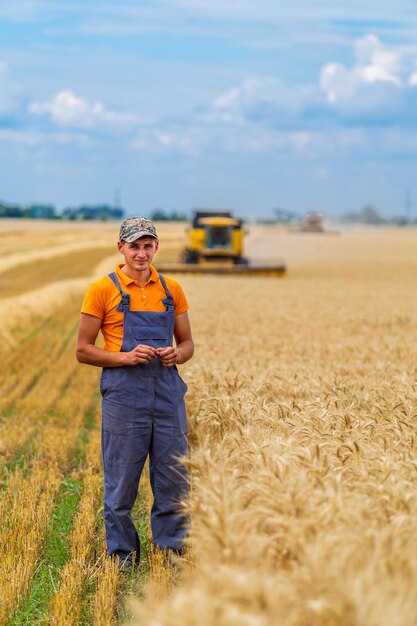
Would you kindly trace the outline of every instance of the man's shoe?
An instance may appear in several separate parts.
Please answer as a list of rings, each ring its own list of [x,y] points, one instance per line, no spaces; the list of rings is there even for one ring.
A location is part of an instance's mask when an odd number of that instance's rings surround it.
[[[185,559],[183,557],[183,549],[176,549],[168,548],[162,551],[164,556],[163,565],[164,569],[171,569],[178,573],[181,563],[185,563]]]
[[[129,558],[125,558],[122,562],[122,560],[119,561],[119,572],[125,574],[131,574],[135,572],[138,568],[139,564]]]

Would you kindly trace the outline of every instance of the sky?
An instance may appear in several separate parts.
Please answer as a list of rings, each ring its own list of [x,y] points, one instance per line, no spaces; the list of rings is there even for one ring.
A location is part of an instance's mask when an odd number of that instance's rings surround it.
[[[122,204],[128,214],[147,214],[156,208],[189,212],[194,208],[228,208],[241,217],[269,217],[276,207],[302,213],[313,210],[336,216],[371,204],[386,216],[410,213],[417,219],[417,0],[282,1],[264,0],[102,0],[98,1],[0,0],[0,201],[22,203],[52,203],[59,209],[84,203]]]

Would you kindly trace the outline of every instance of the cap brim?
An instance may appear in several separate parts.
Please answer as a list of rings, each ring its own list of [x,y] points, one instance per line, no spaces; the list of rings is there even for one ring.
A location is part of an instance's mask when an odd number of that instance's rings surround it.
[[[138,239],[146,236],[151,237],[157,240],[158,242],[158,238],[157,235],[152,234],[147,231],[139,231],[136,233],[134,233],[130,235],[122,240],[128,243],[132,243]]]

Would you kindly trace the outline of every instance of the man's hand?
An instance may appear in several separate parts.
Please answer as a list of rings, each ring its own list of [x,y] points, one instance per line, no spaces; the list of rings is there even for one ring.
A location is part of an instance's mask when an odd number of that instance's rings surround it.
[[[145,364],[149,363],[151,360],[157,356],[157,350],[150,346],[138,344],[134,349],[128,352],[124,353],[126,357],[126,365],[130,365]]]
[[[192,357],[194,350],[194,346],[191,334],[191,330],[187,311],[176,317],[174,331],[176,347],[155,348],[141,344],[137,345],[132,351],[126,352],[106,350],[95,345],[96,339],[102,324],[102,319],[82,312],[77,342],[77,358],[80,363],[102,367],[118,367],[126,365],[133,366],[139,364],[146,364],[156,357],[160,357],[163,366],[170,367],[187,362]]]
[[[156,352],[160,359],[162,363],[165,367],[173,367],[177,364],[178,360],[178,352],[177,348],[170,346],[163,348],[157,348]]]

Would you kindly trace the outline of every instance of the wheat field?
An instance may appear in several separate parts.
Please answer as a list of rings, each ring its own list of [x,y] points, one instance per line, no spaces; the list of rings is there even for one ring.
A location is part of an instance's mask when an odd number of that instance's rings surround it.
[[[186,505],[190,516],[189,548],[177,570],[167,570],[151,548],[148,519],[152,496],[145,474],[134,514],[144,547],[144,560],[137,575],[121,578],[114,563],[105,557],[101,501],[99,370],[76,363],[74,351],[80,304],[86,287],[95,278],[111,271],[118,260],[116,224],[0,221],[0,353],[3,363],[0,385],[0,624],[136,624],[144,626],[409,626],[417,625],[417,398],[416,375],[417,315],[417,231],[377,229],[317,235],[291,233],[275,227],[252,226],[248,238],[248,254],[261,258],[283,257],[289,269],[286,279],[185,276],[179,278],[188,297],[196,349],[195,357],[180,370],[188,385],[190,497]],[[160,223],[161,261],[175,260],[183,240],[183,226]]]

